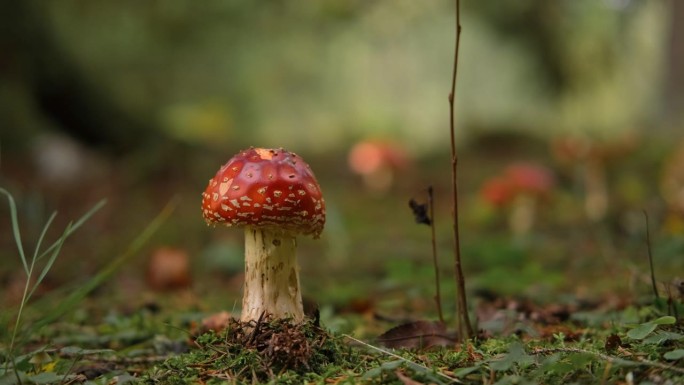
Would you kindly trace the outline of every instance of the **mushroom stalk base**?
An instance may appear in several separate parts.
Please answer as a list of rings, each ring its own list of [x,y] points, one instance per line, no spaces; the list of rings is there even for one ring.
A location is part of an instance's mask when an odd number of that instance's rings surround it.
[[[245,283],[241,317],[241,321],[246,322],[259,319],[262,314],[271,316],[277,319],[290,318],[295,322],[302,322],[304,317],[299,280],[299,270],[296,260],[296,241],[294,237],[283,232],[247,227],[245,231]]]

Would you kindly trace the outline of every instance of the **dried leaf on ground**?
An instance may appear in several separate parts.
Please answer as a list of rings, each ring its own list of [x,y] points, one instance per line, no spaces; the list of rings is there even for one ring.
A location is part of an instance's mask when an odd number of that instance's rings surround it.
[[[452,346],[455,342],[455,335],[447,331],[445,325],[439,322],[419,320],[417,321],[397,326],[389,330],[378,337],[377,341],[382,345],[389,348],[423,349],[438,346]]]

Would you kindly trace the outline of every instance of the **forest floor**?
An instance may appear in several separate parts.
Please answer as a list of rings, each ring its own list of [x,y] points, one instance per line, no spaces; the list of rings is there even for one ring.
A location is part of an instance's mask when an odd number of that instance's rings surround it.
[[[554,161],[545,145],[528,142],[496,148],[496,143],[473,143],[461,154],[459,179],[462,251],[470,313],[477,335],[464,342],[455,323],[455,290],[451,218],[449,159],[444,155],[415,160],[408,169],[395,170],[394,183],[383,191],[370,190],[346,168],[344,154],[309,157],[326,195],[328,219],[322,240],[299,240],[302,286],[311,321],[299,328],[268,319],[258,324],[260,332],[227,319],[238,316],[242,281],[242,233],[238,230],[205,227],[200,215],[200,192],[217,167],[205,160],[157,174],[143,184],[145,166],[139,158],[122,162],[79,186],[90,193],[76,197],[67,189],[43,193],[39,198],[26,192],[22,176],[7,177],[5,186],[16,199],[17,217],[26,249],[24,265],[17,251],[5,196],[2,211],[2,290],[0,346],[0,384],[216,384],[220,383],[329,384],[448,384],[452,383],[517,384],[537,383],[684,384],[684,219],[664,201],[659,186],[671,149],[660,145],[635,149],[621,159],[605,163],[603,172],[608,208],[598,219],[586,214],[585,163],[570,167]],[[513,205],[488,206],[480,192],[487,180],[518,160],[547,166],[555,181],[552,193],[536,202],[532,225],[520,228]],[[151,254],[177,249],[191,256],[187,279],[173,287],[157,288],[150,282]],[[429,226],[416,224],[407,201],[425,202],[427,185],[435,187],[435,228],[444,322],[439,322]],[[48,252],[33,266],[30,262],[43,225],[53,207],[61,211],[38,250],[44,250],[102,197],[109,201],[69,236],[58,255]],[[21,306],[22,300],[37,282],[33,296]],[[11,160],[4,168],[12,173]]]

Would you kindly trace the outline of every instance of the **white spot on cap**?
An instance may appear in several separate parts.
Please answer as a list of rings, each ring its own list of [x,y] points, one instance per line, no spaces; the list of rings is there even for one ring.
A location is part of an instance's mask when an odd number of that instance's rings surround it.
[[[232,183],[233,179],[225,180],[225,181],[219,185],[219,193],[221,196],[225,195],[229,188]]]

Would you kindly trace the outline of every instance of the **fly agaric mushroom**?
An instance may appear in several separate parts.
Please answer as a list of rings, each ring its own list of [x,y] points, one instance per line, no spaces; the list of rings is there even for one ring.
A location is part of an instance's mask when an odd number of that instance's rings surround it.
[[[288,318],[295,322],[302,322],[304,316],[296,257],[296,234],[303,234],[319,238],[325,224],[325,205],[320,188],[309,166],[297,155],[282,149],[249,148],[237,154],[221,167],[214,178],[210,180],[202,199],[202,212],[207,223],[211,225],[220,224],[243,227],[245,231],[245,283],[241,318],[243,322],[255,321],[265,314],[277,319]]]
[[[371,191],[377,193],[385,193],[390,189],[394,182],[395,174],[411,168],[412,161],[406,150],[398,143],[388,141],[370,140],[364,140],[355,144],[350,150],[348,156],[348,164],[349,168],[353,173],[362,177],[365,187]]]
[[[609,166],[613,163],[619,163],[638,146],[638,138],[630,133],[624,135],[609,142],[585,137],[561,137],[551,142],[551,153],[560,165],[567,167],[583,186],[584,190],[584,207],[587,217],[593,221],[602,220],[608,214],[610,199],[608,184]]]
[[[513,232],[520,235],[528,233],[532,228],[535,220],[538,202],[549,195],[556,182],[550,170],[540,164],[521,162],[523,163],[515,163],[507,167],[504,174],[513,189],[515,196],[511,213],[509,219],[510,226]]]
[[[509,165],[504,171],[502,175],[498,175],[486,181],[481,190],[481,195],[485,201],[497,208],[504,208],[510,205],[509,220],[509,226],[514,234],[527,234],[531,229],[535,220],[537,202],[549,195],[555,184],[555,179],[550,170],[540,164],[522,162]]]

